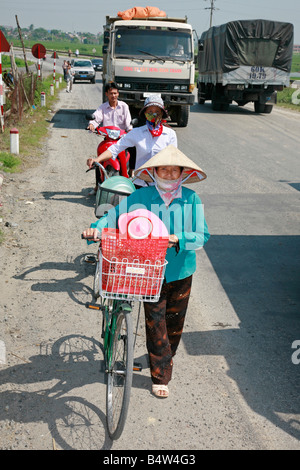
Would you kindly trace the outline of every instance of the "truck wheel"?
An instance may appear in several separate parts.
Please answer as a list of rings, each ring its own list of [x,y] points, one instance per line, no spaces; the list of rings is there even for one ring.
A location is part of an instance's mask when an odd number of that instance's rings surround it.
[[[264,113],[265,105],[264,103],[260,103],[259,101],[255,101],[254,103],[254,107],[255,113]]]
[[[188,123],[189,115],[189,106],[187,105],[183,105],[179,107],[179,108],[177,116],[177,123],[179,127],[186,127]]]
[[[204,93],[201,90],[202,86],[201,88],[201,83],[198,88],[198,104],[200,104],[201,105],[205,103],[205,99],[203,97]]]
[[[212,93],[211,102],[213,111],[220,111],[221,109],[221,102],[217,93],[216,88],[217,87],[214,87]]]
[[[94,84],[95,84],[96,80],[95,81],[95,76],[92,80],[91,78],[91,83]]]
[[[264,110],[263,112],[267,114],[270,114],[272,112],[273,106],[274,105],[266,105],[264,106]]]
[[[221,105],[221,110],[224,111],[228,111],[229,109],[229,103],[223,102]]]

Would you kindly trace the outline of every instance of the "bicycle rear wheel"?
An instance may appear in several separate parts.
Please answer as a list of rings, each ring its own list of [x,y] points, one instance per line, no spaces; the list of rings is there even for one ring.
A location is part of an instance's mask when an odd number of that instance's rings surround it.
[[[111,358],[107,373],[106,415],[108,431],[111,439],[118,439],[122,433],[127,416],[130,398],[130,394],[132,382],[133,368],[133,331],[131,314],[121,311],[118,315],[116,321],[116,326],[113,343],[111,349]]]

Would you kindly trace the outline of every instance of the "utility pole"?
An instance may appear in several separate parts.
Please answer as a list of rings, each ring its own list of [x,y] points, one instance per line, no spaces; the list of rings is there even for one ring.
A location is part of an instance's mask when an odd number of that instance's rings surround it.
[[[204,8],[210,10],[210,26],[211,28],[212,24],[213,11],[217,10],[217,8],[215,8],[214,4],[214,0],[210,0],[210,7]]]
[[[21,41],[23,51],[24,59],[25,63],[26,73],[29,74],[29,70],[27,61],[25,49],[23,40],[22,35],[21,29],[19,23],[17,15],[15,15],[17,25],[20,39]]]

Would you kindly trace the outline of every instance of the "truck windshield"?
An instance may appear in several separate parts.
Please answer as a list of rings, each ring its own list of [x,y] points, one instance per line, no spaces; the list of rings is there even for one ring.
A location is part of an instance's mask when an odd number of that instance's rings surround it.
[[[236,44],[237,51],[240,62],[240,65],[263,66],[272,67],[276,54],[278,48],[279,42],[275,40],[256,38],[245,38],[239,40]]]
[[[157,58],[165,60],[169,58],[173,60],[192,60],[192,37],[190,32],[179,30],[172,30],[160,28],[155,29],[127,28],[118,28],[115,33],[115,58],[130,57],[137,57],[143,59],[149,59],[152,54],[153,60]]]

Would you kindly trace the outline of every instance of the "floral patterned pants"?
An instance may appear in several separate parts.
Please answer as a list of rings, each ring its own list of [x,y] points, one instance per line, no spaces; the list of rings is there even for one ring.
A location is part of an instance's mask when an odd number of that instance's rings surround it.
[[[149,356],[152,382],[156,384],[163,384],[167,385],[171,379],[173,362],[172,358],[175,354],[181,338],[186,313],[191,289],[192,279],[192,275],[184,279],[163,284],[160,297],[158,302],[145,302],[144,304],[146,327],[146,344]]]

